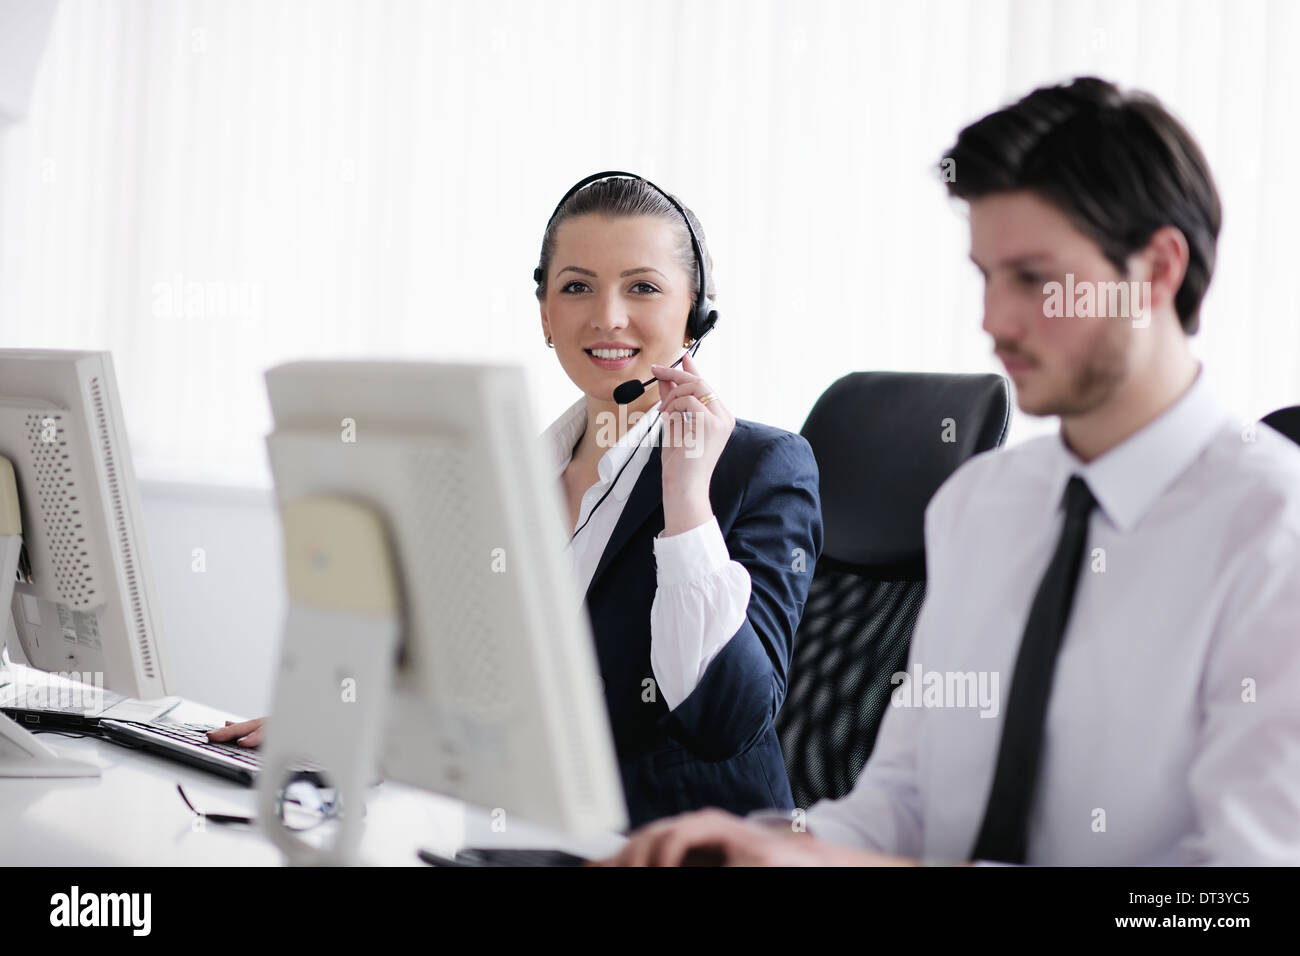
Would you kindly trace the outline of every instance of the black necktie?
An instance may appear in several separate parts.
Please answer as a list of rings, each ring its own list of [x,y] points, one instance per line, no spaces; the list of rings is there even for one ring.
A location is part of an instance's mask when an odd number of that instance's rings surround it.
[[[1004,721],[993,782],[972,859],[1023,863],[1026,855],[1027,827],[1040,763],[1044,720],[1053,680],[1056,659],[1069,618],[1083,559],[1090,515],[1097,502],[1083,479],[1076,475],[1069,479],[1065,494],[1065,519],[1057,547],[1035,595],[1018,653]]]

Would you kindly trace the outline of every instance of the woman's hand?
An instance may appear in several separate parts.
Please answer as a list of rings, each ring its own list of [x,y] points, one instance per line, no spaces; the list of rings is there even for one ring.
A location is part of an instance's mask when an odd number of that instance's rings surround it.
[[[226,721],[226,726],[208,732],[209,740],[217,743],[235,740],[239,746],[250,747],[257,747],[262,741],[263,729],[266,718],[259,718],[237,723]]]
[[[679,370],[664,366],[652,366],[651,371],[660,381],[660,406],[664,419],[661,447],[662,482],[665,517],[665,537],[678,534],[703,524],[713,515],[709,496],[709,485],[715,467],[735,425],[735,418],[698,373],[698,369],[687,353]],[[690,421],[685,420],[684,413],[690,413]]]

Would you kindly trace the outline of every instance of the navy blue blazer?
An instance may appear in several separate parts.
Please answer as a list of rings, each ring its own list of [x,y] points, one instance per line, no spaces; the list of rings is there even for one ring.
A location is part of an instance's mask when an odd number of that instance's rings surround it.
[[[631,825],[711,805],[742,814],[761,807],[793,808],[793,801],[773,720],[785,696],[792,646],[823,540],[817,466],[809,444],[799,435],[739,418],[713,472],[709,495],[730,555],[748,570],[752,583],[746,621],[709,665],[695,690],[671,712],[658,692],[650,661],[650,617],[657,584],[652,539],[665,528],[660,447],[655,445],[630,494],[595,571],[586,595]]]

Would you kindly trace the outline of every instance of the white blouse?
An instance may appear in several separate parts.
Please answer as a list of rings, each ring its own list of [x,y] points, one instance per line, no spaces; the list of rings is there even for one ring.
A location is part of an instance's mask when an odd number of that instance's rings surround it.
[[[657,536],[653,545],[658,581],[651,611],[651,664],[658,689],[670,711],[686,699],[699,682],[709,664],[745,622],[751,589],[750,573],[738,562],[732,560],[715,517],[691,530],[669,537]],[[617,444],[607,449],[598,463],[598,480],[583,495],[576,528],[582,529],[566,547],[572,556],[582,599],[628,498],[657,442],[660,430],[659,413],[654,409],[634,424]],[[545,431],[542,438],[554,457],[556,479],[561,480],[574,448],[586,427],[586,398],[580,398]],[[616,479],[612,493],[592,511]]]

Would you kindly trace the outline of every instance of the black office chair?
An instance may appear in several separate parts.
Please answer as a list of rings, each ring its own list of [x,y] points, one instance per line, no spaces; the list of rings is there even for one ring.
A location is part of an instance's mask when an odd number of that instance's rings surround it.
[[[1262,423],[1268,425],[1300,445],[1300,406],[1291,406],[1273,412],[1263,418]]]
[[[851,789],[873,748],[892,689],[891,676],[905,668],[913,628],[925,593],[923,518],[927,504],[940,485],[964,460],[1005,442],[1010,414],[1009,387],[1000,375],[857,372],[839,379],[817,401],[802,429],[819,463],[824,542],[794,646],[786,699],[776,721],[795,804],[806,809],[821,798],[843,796]]]

